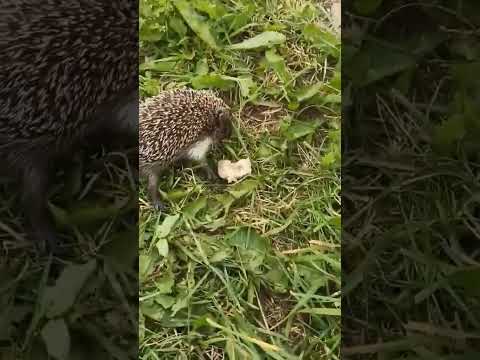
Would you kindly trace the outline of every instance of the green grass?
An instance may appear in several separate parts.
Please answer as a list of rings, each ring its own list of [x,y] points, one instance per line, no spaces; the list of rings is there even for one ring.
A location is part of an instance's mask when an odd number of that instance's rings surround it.
[[[253,174],[235,184],[206,183],[191,168],[165,173],[160,188],[170,210],[161,215],[151,210],[142,187],[140,194],[140,359],[339,359],[340,325],[340,109],[339,38],[332,31],[326,8],[317,2],[288,0],[268,1],[192,1],[190,7],[183,1],[141,0],[141,63],[140,86],[142,99],[163,90],[185,86],[216,89],[234,110],[235,134],[224,148],[215,150],[211,160],[251,158]]]
[[[11,191],[16,188],[11,183],[4,188],[10,191],[3,194],[6,200],[1,207],[0,306],[0,359],[51,359],[53,355],[64,353],[70,354],[68,358],[115,359],[119,353],[123,359],[136,358],[138,326],[137,322],[138,286],[137,259],[137,190],[132,169],[135,159],[129,158],[129,167],[125,166],[127,156],[117,154],[97,154],[88,158],[79,158],[72,162],[72,168],[59,178],[52,190],[50,201],[55,219],[65,241],[62,245],[69,255],[62,258],[39,256],[31,242],[26,239],[24,222],[18,208],[18,194]]]
[[[342,199],[343,230],[342,235],[343,280],[342,309],[342,355],[349,359],[480,359],[479,335],[480,331],[479,262],[478,171],[479,106],[480,86],[478,76],[480,47],[472,29],[479,29],[478,1],[435,1],[413,2],[407,6],[400,2],[369,2],[355,1],[356,8],[350,7],[351,14],[364,15],[347,17],[342,45],[345,56],[342,64],[347,83],[352,92],[343,96],[353,100],[345,110],[343,137],[349,140],[342,153],[343,168]],[[357,30],[349,31],[353,22],[358,26]],[[376,10],[365,5],[379,4]],[[365,28],[364,34],[359,34],[358,28]]]

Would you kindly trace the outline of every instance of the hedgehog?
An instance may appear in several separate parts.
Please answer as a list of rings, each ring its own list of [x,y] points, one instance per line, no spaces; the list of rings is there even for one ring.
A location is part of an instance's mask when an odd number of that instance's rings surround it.
[[[230,109],[222,99],[214,92],[210,90],[194,90],[187,88],[163,91],[157,95],[146,99],[139,107],[139,164],[140,176],[147,179],[147,193],[155,210],[160,211],[165,209],[165,204],[159,200],[158,187],[159,175],[164,170],[178,162],[189,163],[198,163],[208,179],[212,180],[217,177],[214,171],[207,163],[207,155],[211,147],[230,137],[232,129],[232,114]]]
[[[105,139],[113,138],[108,133],[134,136],[137,142],[138,130],[138,2],[129,0],[104,1],[100,0],[20,0],[13,2],[3,2],[0,14],[0,49],[1,53],[0,72],[0,155],[4,163],[4,174],[16,178],[20,186],[21,202],[25,215],[28,234],[37,242],[47,245],[47,250],[54,251],[59,241],[47,205],[47,193],[59,161],[64,159],[68,160],[75,149],[86,144],[90,138]]]

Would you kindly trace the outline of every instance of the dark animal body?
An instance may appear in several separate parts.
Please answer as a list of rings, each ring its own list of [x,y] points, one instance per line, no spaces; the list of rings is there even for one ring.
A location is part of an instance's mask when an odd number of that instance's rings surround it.
[[[148,179],[148,191],[151,201],[156,209],[160,211],[164,206],[158,196],[158,182],[161,171],[179,161],[192,161],[200,163],[210,179],[214,177],[216,173],[206,164],[206,157],[210,148],[230,136],[232,116],[229,108],[223,100],[210,91],[202,90],[181,89],[162,92],[158,95],[147,99],[139,106],[139,160],[140,174]]]
[[[53,249],[57,238],[47,207],[47,192],[56,163],[62,158],[69,156],[79,145],[83,145],[90,136],[105,139],[109,138],[108,132],[118,133],[129,132],[136,134],[138,125],[138,2],[126,0],[109,1],[91,0],[21,0],[8,2],[1,0],[0,19],[0,156],[4,162],[6,173],[18,178],[21,186],[22,202],[34,239],[46,242]]]

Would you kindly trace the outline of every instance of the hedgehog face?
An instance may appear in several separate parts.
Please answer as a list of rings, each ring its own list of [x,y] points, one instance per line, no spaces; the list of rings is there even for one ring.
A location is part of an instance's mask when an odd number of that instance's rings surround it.
[[[225,108],[221,108],[216,111],[215,118],[215,127],[213,133],[215,140],[220,142],[221,141],[227,139],[231,136],[232,130],[232,122],[233,118],[231,112]]]

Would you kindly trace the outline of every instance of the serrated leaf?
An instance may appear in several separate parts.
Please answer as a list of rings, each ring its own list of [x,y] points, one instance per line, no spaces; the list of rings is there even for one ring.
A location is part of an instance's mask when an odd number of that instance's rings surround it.
[[[233,44],[228,47],[233,50],[247,50],[273,46],[274,45],[278,45],[283,43],[286,41],[286,37],[281,33],[274,31],[266,31],[251,38],[245,40],[239,43]]]
[[[214,49],[218,49],[219,47],[215,38],[208,24],[205,20],[205,18],[198,14],[188,1],[184,0],[172,0],[175,6],[185,21],[188,25],[198,36],[201,39],[209,46]]]

